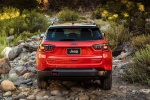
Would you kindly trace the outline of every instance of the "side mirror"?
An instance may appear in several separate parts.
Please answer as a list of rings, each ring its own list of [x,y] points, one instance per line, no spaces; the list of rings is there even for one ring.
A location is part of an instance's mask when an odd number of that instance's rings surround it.
[[[42,39],[44,37],[44,33],[40,34],[39,35],[40,39]]]

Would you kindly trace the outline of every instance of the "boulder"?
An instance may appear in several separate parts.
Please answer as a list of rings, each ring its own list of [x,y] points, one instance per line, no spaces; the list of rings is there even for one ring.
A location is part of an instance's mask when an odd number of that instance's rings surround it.
[[[16,57],[21,53],[22,48],[18,46],[17,46],[13,48],[12,49],[8,54],[9,61],[10,60],[12,60]]]
[[[117,59],[122,59],[126,57],[131,55],[133,52],[133,48],[131,47],[131,43],[129,42],[125,42],[122,47],[123,47],[123,49],[120,55],[117,56]]]
[[[9,80],[13,81],[13,82],[17,81],[18,77],[19,76],[15,73],[11,73],[13,74],[9,74]]]
[[[3,51],[2,50],[1,54],[4,55],[7,59],[8,57],[9,52],[13,49],[10,47],[5,47]]]
[[[8,91],[2,95],[5,97],[7,97],[12,95],[11,91]]]
[[[134,51],[129,51],[125,52],[121,52],[121,54],[117,56],[117,59],[122,59],[126,57],[131,55],[133,52]]]
[[[32,36],[31,39],[37,41],[39,41],[40,38],[37,36]]]
[[[4,80],[3,82],[2,80],[1,86],[2,90],[7,91],[11,91],[16,89],[16,88],[13,83],[14,82],[12,82],[8,80]]]
[[[30,51],[36,51],[38,47],[38,46],[39,45],[32,42],[28,43],[26,43],[24,44],[24,48],[28,49]]]
[[[5,58],[0,59],[0,75],[3,74],[8,74],[10,70],[11,66],[8,59],[4,57]]]
[[[38,44],[36,44],[30,43],[29,45],[29,49],[35,51],[37,50],[38,46]]]

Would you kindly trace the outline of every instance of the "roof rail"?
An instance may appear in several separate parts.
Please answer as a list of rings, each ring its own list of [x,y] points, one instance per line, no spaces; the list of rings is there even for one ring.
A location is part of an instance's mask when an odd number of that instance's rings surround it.
[[[51,25],[54,26],[52,25],[65,24],[73,24],[71,25],[78,24],[82,24],[85,25],[83,24],[88,25],[96,25],[96,23],[92,20],[86,20],[72,21],[59,21],[53,20],[55,21],[52,21]]]
[[[57,23],[58,21],[58,19],[56,17],[51,23],[52,27],[56,21]]]

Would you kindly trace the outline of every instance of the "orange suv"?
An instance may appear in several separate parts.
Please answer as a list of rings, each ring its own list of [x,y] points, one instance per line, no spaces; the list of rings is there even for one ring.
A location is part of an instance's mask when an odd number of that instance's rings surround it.
[[[78,24],[74,24],[75,23],[68,25],[69,24],[52,25],[48,28],[44,35],[44,36],[41,41],[37,50],[36,56],[37,72],[37,77],[38,87],[40,88],[44,88],[41,83],[49,79],[66,80],[79,80],[92,79],[96,79],[101,81],[101,85],[104,90],[110,90],[112,86],[112,52],[104,36],[100,30],[95,24],[86,25]]]

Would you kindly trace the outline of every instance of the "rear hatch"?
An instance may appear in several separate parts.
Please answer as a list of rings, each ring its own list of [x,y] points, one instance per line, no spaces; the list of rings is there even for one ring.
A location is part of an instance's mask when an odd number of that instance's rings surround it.
[[[47,61],[49,64],[87,64],[87,62],[92,64],[93,63],[100,63],[101,59],[102,61],[102,57],[103,51],[101,50],[95,50],[93,47],[95,43],[96,45],[98,41],[90,41],[86,42],[56,42],[58,43],[54,42],[48,42],[44,44],[52,44],[56,47],[54,47],[54,50],[50,51],[46,51],[46,55]],[[76,45],[77,46],[72,46],[72,45]]]
[[[103,56],[103,47],[106,46],[106,42],[103,38],[103,37],[98,28],[87,28],[83,30],[83,28],[63,28],[63,30],[61,29],[50,29],[46,34],[45,40],[46,41],[42,42],[41,47],[42,49],[44,47],[43,51],[45,52],[46,56],[46,60],[48,64],[49,65],[53,66],[54,65],[70,65],[74,66],[90,65],[100,64],[102,60]],[[74,64],[76,65],[73,65]]]

